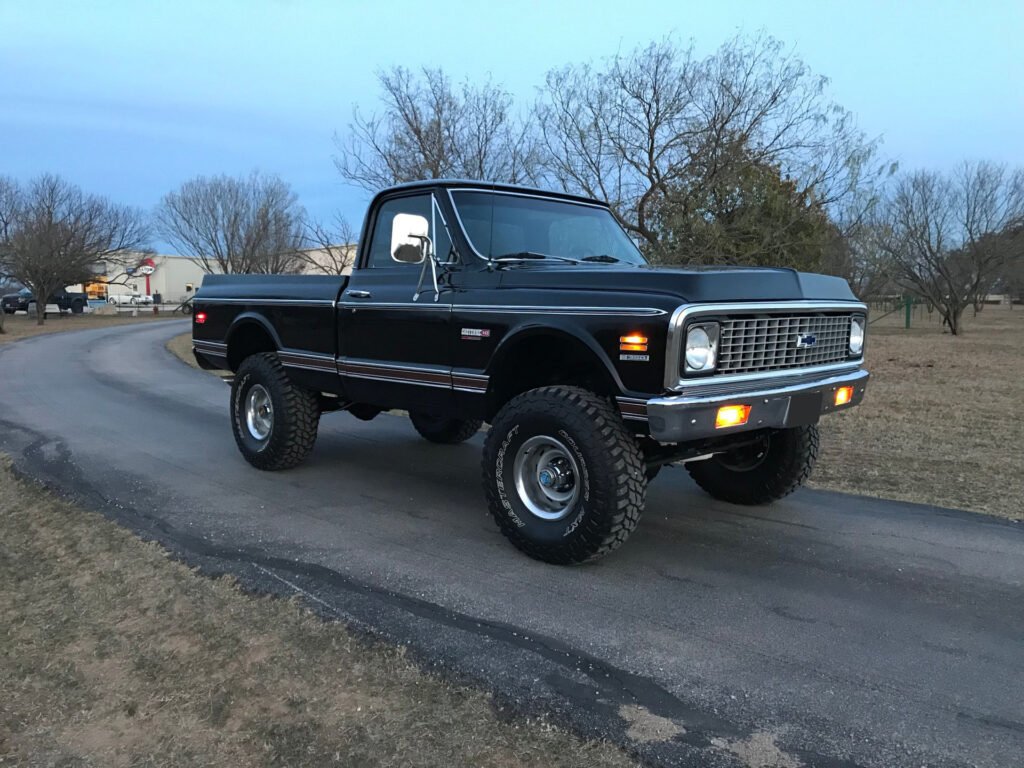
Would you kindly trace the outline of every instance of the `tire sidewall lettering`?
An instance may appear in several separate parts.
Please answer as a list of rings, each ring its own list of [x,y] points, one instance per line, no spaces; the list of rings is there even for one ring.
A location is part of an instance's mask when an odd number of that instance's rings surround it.
[[[507,493],[504,478],[505,457],[509,446],[519,431],[520,425],[516,424],[505,435],[497,453],[495,464],[496,485],[500,502],[506,513],[518,528],[523,528],[526,524],[514,510]]]
[[[571,435],[565,429],[558,429],[558,435],[564,439],[575,455],[580,468],[581,476],[579,480],[582,486],[582,500],[579,507],[579,511],[562,533],[563,538],[570,536],[579,526],[586,514],[587,505],[590,500],[590,479],[588,465],[582,451]]]

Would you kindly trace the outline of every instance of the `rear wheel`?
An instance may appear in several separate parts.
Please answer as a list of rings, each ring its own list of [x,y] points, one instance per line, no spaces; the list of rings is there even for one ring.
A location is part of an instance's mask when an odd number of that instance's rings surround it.
[[[318,399],[316,393],[293,384],[276,356],[270,352],[247,357],[239,367],[232,384],[232,427],[236,443],[247,462],[262,470],[280,470],[295,467],[307,458],[315,443],[320,415]]]
[[[644,506],[646,489],[645,465],[639,446],[614,407],[605,399],[580,388],[555,386],[531,390],[514,398],[498,413],[486,438],[483,461],[483,477],[489,508],[503,534],[521,551],[538,560],[558,564],[575,564],[602,557],[622,545],[636,526]]]
[[[84,310],[84,302],[77,300],[71,303],[71,312],[74,314],[82,314]]]
[[[410,412],[410,418],[414,427],[418,433],[428,441],[441,444],[455,444],[463,442],[477,433],[483,422],[479,420],[466,420],[450,418],[419,412]]]
[[[816,425],[767,432],[755,442],[703,461],[686,463],[686,467],[697,484],[714,498],[736,504],[751,505],[766,504],[787,496],[806,482],[815,466],[819,450],[819,433]]]

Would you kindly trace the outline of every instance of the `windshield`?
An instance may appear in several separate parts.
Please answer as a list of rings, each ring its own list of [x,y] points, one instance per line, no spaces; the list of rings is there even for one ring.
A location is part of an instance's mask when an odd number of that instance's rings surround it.
[[[472,191],[459,191],[452,194],[461,222],[473,248],[485,258],[517,257],[534,258],[548,257],[608,263],[646,264],[640,252],[607,209],[601,207],[522,195]]]

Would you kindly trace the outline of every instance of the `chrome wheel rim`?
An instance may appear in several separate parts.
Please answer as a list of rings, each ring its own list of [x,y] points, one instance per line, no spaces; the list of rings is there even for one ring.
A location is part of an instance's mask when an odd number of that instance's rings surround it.
[[[559,520],[569,514],[579,498],[579,469],[576,459],[566,445],[556,438],[541,435],[529,438],[518,449],[513,466],[515,487],[522,503],[534,516],[547,521]]]
[[[249,390],[246,400],[246,426],[251,436],[257,440],[262,441],[268,438],[273,428],[273,405],[268,391],[261,384],[256,384]]]

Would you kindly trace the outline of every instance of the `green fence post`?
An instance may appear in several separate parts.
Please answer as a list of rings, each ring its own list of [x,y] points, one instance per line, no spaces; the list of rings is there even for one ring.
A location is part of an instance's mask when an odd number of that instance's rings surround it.
[[[913,304],[913,300],[909,295],[905,299],[905,329],[911,329],[911,316]]]

